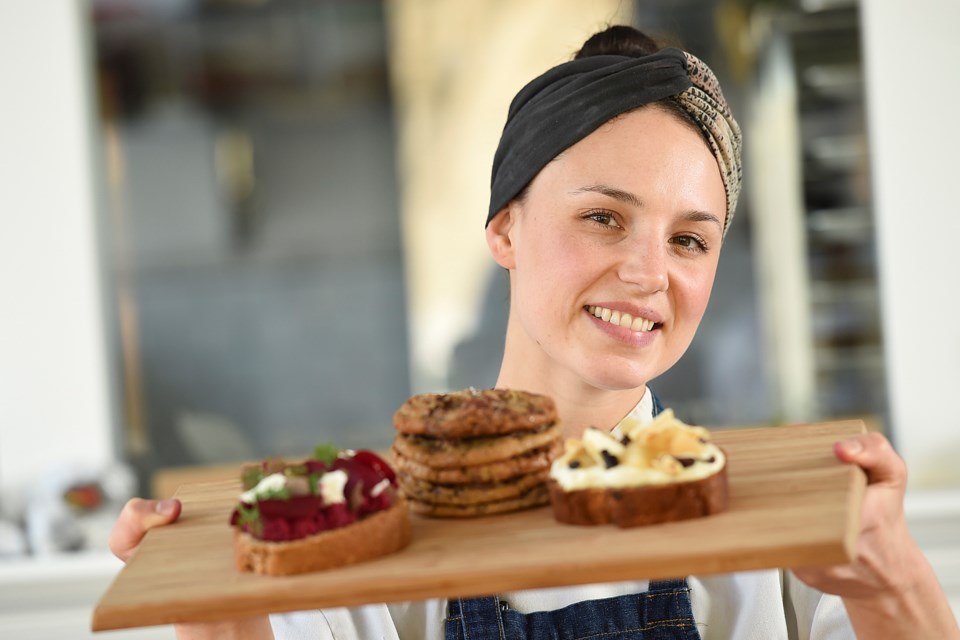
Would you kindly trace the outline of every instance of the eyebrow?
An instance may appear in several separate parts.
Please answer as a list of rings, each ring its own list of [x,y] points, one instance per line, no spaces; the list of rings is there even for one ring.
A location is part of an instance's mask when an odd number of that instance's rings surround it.
[[[718,217],[711,213],[703,211],[690,211],[683,218],[692,222],[712,222],[718,226],[722,231],[723,225]]]
[[[599,184],[581,187],[570,192],[573,196],[583,193],[599,193],[617,200],[631,205],[635,207],[643,207],[643,201],[640,197],[630,192],[607,185]],[[717,216],[711,213],[704,211],[694,210],[686,213],[683,217],[686,220],[692,222],[713,222],[722,230],[724,225]]]
[[[606,185],[600,184],[581,187],[571,192],[572,195],[577,195],[583,193],[599,193],[617,200],[631,205],[637,207],[643,206],[643,202],[640,197],[629,192]]]

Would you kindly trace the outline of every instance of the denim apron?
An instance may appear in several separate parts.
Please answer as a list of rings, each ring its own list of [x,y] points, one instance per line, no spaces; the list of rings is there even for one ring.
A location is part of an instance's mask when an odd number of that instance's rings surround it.
[[[688,586],[685,579],[650,581],[648,592],[575,603],[561,609],[523,614],[513,609],[497,596],[453,599],[448,602],[447,616],[444,622],[445,640],[701,640],[693,617]],[[653,394],[653,416],[659,414],[664,408]]]

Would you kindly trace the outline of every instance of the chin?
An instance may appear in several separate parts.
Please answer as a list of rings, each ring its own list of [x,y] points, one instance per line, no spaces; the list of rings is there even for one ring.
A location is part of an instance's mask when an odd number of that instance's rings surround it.
[[[641,388],[661,372],[655,373],[651,371],[629,367],[624,368],[618,367],[593,368],[589,371],[582,372],[581,377],[592,386],[601,389],[612,391],[618,391]]]
[[[590,358],[584,367],[579,368],[580,377],[592,386],[603,390],[618,391],[641,388],[669,369],[677,360],[672,360],[667,364],[657,363],[661,366],[649,366],[653,363],[645,362],[639,363],[633,360],[618,358],[610,358],[600,362]]]

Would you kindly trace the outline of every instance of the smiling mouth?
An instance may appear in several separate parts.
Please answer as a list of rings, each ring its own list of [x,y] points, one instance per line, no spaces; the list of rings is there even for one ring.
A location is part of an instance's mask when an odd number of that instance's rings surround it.
[[[661,327],[663,323],[657,323],[652,320],[645,319],[641,317],[634,317],[629,314],[598,306],[589,305],[584,307],[587,312],[599,319],[610,324],[636,332],[647,332]]]

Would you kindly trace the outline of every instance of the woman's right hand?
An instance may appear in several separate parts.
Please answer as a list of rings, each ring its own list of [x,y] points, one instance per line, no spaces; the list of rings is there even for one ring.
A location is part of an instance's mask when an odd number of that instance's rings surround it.
[[[176,499],[152,500],[133,498],[126,503],[109,536],[109,548],[119,558],[125,562],[130,558],[139,545],[147,531],[155,527],[172,523],[180,516],[182,504]],[[274,638],[267,616],[260,617],[219,622],[175,625],[175,632],[178,640],[210,639],[225,640],[266,640]]]
[[[169,524],[179,517],[181,510],[181,503],[176,499],[153,500],[147,500],[140,498],[132,498],[125,505],[110,534],[108,543],[111,552],[126,563],[140,543],[146,532],[153,527]]]

